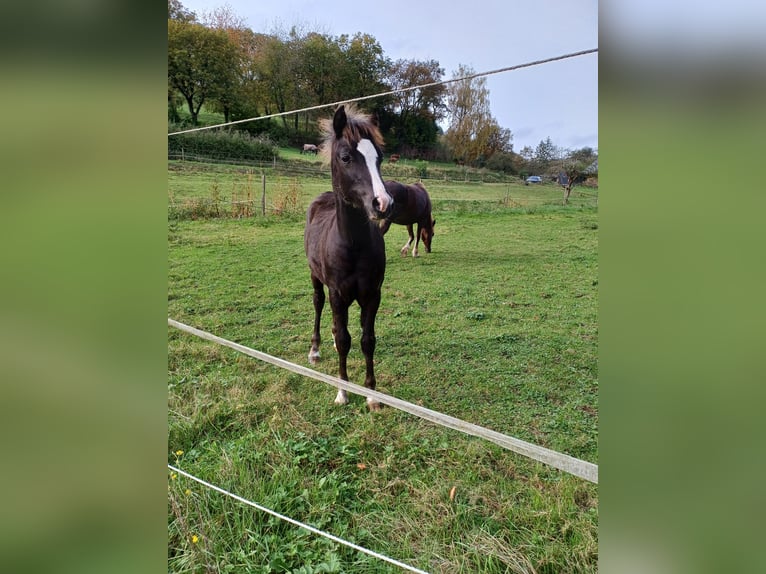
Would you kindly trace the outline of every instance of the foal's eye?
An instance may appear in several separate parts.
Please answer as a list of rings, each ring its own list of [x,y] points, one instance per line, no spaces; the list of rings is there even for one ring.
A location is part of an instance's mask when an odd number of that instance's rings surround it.
[[[345,153],[341,156],[341,160],[344,164],[348,164],[351,160],[351,158],[350,154],[346,153]]]

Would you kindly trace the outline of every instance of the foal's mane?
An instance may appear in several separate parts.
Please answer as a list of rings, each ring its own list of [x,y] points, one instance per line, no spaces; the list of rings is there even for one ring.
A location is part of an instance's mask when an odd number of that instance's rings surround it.
[[[343,138],[353,142],[357,142],[365,138],[370,140],[379,147],[383,147],[384,140],[378,128],[372,120],[370,115],[360,111],[354,104],[344,104],[347,121],[346,125],[343,131]],[[319,121],[320,128],[324,134],[324,139],[320,147],[320,154],[325,163],[330,163],[331,157],[332,145],[336,139],[333,127],[333,118],[324,118]]]

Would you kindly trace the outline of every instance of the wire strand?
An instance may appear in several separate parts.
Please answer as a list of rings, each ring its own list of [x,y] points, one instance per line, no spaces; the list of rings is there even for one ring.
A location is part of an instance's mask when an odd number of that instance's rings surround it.
[[[247,355],[307,377],[313,378],[349,392],[369,398],[445,427],[487,440],[507,449],[594,483],[598,483],[598,465],[521,440],[403,400],[290,362],[267,354],[168,318],[168,325],[202,338],[230,348]]]
[[[284,515],[268,508],[225,490],[178,468],[172,465],[168,464],[169,469],[194,481],[206,487],[247,505],[294,525],[366,554],[397,566],[403,569],[420,574],[428,574],[428,572],[419,569],[353,543]]]
[[[594,48],[520,64],[446,80],[428,83],[416,86],[412,86],[360,97],[307,107],[295,110],[238,120],[210,126],[205,126],[169,133],[168,136],[176,135],[223,127],[259,120],[267,119],[311,111],[374,98],[447,84],[456,82],[465,81],[477,78],[539,65],[585,55],[598,52],[598,48]]]

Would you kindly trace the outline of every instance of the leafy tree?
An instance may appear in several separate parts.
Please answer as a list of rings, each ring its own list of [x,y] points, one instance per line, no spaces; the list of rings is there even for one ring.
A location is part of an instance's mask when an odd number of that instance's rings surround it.
[[[490,156],[496,153],[512,153],[513,149],[513,144],[511,143],[513,138],[511,131],[508,129],[499,127],[495,122],[494,129],[490,130],[487,148],[490,153]]]
[[[339,70],[336,100],[370,95],[390,90],[386,77],[390,63],[378,41],[369,34],[357,33],[352,36],[342,35],[336,39],[341,50],[342,58]],[[364,101],[363,107],[379,121],[384,113],[388,101],[386,97]]]
[[[493,131],[489,139],[488,148],[491,152],[485,164],[486,167],[495,170],[513,174],[518,173],[522,164],[522,160],[518,155],[513,152],[512,134],[509,129],[498,127],[497,131]]]
[[[209,29],[199,24],[182,22],[177,20],[168,20],[168,79],[169,85],[180,92],[186,100],[193,124],[197,126],[199,110],[208,99],[223,99],[227,92],[233,89],[236,82],[236,72],[238,60],[236,46],[232,44],[225,32]]]
[[[366,95],[386,90],[387,86],[384,81],[388,63],[378,42],[371,35],[358,33],[353,36],[334,37],[326,33],[293,26],[289,31],[279,29],[259,43],[259,51],[254,60],[253,72],[262,86],[259,98],[267,108],[272,107],[279,112]],[[300,133],[300,118],[304,120],[303,133],[313,133],[316,125],[315,120],[321,112],[296,113],[292,118],[292,130],[294,134]],[[288,118],[283,118],[283,127],[288,130]]]
[[[390,130],[388,139],[396,150],[406,146],[412,146],[416,155],[430,155],[428,151],[437,145],[439,130],[437,122],[444,116],[445,107],[444,100],[446,89],[443,85],[439,85],[400,92],[391,96],[389,106],[389,119],[385,127]],[[390,64],[387,74],[391,89],[403,89],[441,81],[444,71],[436,60],[422,61],[400,59]]]
[[[549,136],[545,140],[541,140],[535,149],[534,157],[535,163],[536,161],[540,169],[546,169],[558,155],[557,149]]]
[[[583,174],[590,164],[577,159],[570,158],[564,160],[561,169],[568,179],[564,185],[564,194],[563,203],[567,205],[571,192],[572,186],[583,177]]]
[[[450,123],[444,138],[452,150],[456,160],[475,165],[483,163],[497,151],[497,147],[506,145],[510,138],[510,132],[502,134],[500,127],[490,113],[489,102],[489,91],[486,87],[486,78],[482,77],[452,82],[447,89],[447,106]],[[453,75],[453,79],[469,76],[475,73],[471,67],[461,65]]]
[[[568,157],[572,160],[590,164],[597,158],[597,154],[592,147],[584,147],[579,149],[572,151],[568,153]]]
[[[530,147],[532,146],[525,146],[520,150],[519,155],[526,161],[531,161],[534,157],[534,150]]]
[[[195,13],[185,8],[179,0],[168,0],[168,19],[176,20],[176,21],[189,23],[197,21]]]
[[[246,25],[245,21],[233,11],[228,4],[203,13],[201,18],[203,25],[213,30],[221,31],[225,33],[236,50],[236,65],[231,74],[226,85],[219,86],[214,97],[210,103],[210,109],[223,113],[225,122],[229,122],[234,116],[240,120],[248,112],[253,112],[247,116],[256,115],[253,107],[247,104],[247,100],[250,90],[245,89],[245,85],[252,76],[252,61],[253,51],[258,48],[255,39],[255,35]]]
[[[249,29],[243,29],[237,37],[240,58],[239,79],[236,96],[231,104],[231,119],[236,120],[255,117],[269,113],[269,93],[267,83],[261,75],[260,70],[260,59],[264,51],[264,46],[271,40],[271,36],[255,33]],[[271,123],[262,121],[248,124],[250,131],[260,132],[267,128]]]
[[[263,44],[262,51],[257,63],[258,74],[265,83],[266,97],[266,114],[277,113],[282,113],[297,108],[292,104],[297,100],[296,95],[300,93],[300,82],[296,82],[296,78],[300,78],[299,67],[299,55],[296,50],[297,42],[294,28],[292,36],[288,35],[283,38],[276,35],[270,35]],[[283,115],[281,119],[285,129],[287,129],[287,118]]]
[[[300,88],[296,94],[296,107],[307,107],[316,103],[326,103],[344,98],[340,94],[342,67],[344,58],[340,46],[331,36],[312,32],[305,37],[296,41],[295,44],[300,55],[297,61],[297,76]],[[305,131],[310,131],[309,125],[316,116],[307,112],[304,116],[304,122]],[[294,129],[298,132],[298,114],[294,118]]]
[[[230,37],[234,38],[239,31],[247,29],[246,23],[244,19],[235,13],[230,5],[226,4],[215,8],[209,11],[202,12],[201,23],[207,27],[212,29],[223,30],[230,33]]]
[[[580,149],[572,151],[563,151],[561,159],[559,163],[559,169],[566,177],[566,181],[563,185],[564,189],[564,195],[563,202],[567,205],[571,192],[572,186],[583,180],[587,177],[587,172],[590,167],[597,158],[597,155],[593,149],[589,147],[585,147]]]
[[[338,79],[343,87],[343,98],[351,98],[369,95],[383,91],[388,87],[384,81],[389,66],[389,62],[377,40],[369,34],[357,33],[353,36],[341,35],[336,41],[342,55],[342,71]]]
[[[195,13],[186,9],[179,0],[168,0],[168,19],[188,23],[197,21]],[[169,81],[168,86],[168,121],[176,123],[180,122],[180,118],[177,107],[183,102],[179,102],[179,95],[175,87]]]
[[[392,63],[387,72],[388,79],[391,89],[403,89],[441,81],[445,71],[436,60],[422,61],[401,59]],[[443,84],[434,86],[401,92],[392,96],[395,108],[403,115],[428,114],[437,120],[443,118],[445,113],[444,97],[447,90]]]
[[[172,123],[180,123],[181,118],[178,112],[178,107],[184,103],[177,90],[168,83],[168,121]]]
[[[523,160],[519,155],[512,152],[497,152],[490,157],[486,163],[486,167],[494,171],[500,171],[511,174],[518,174],[523,166]]]

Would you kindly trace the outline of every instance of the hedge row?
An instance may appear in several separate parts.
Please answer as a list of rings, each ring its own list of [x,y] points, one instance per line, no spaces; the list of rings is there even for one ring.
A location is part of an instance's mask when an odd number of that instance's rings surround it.
[[[277,147],[267,136],[254,137],[245,132],[215,129],[168,136],[168,158],[186,154],[201,157],[269,161],[279,154]],[[169,134],[177,130],[169,126]]]
[[[493,183],[500,183],[519,180],[518,176],[480,169],[459,167],[449,168],[429,165],[427,161],[414,161],[407,164],[399,163],[393,165],[384,163],[382,171],[386,177],[403,181],[421,178],[426,179],[436,179],[448,181],[463,181]]]

